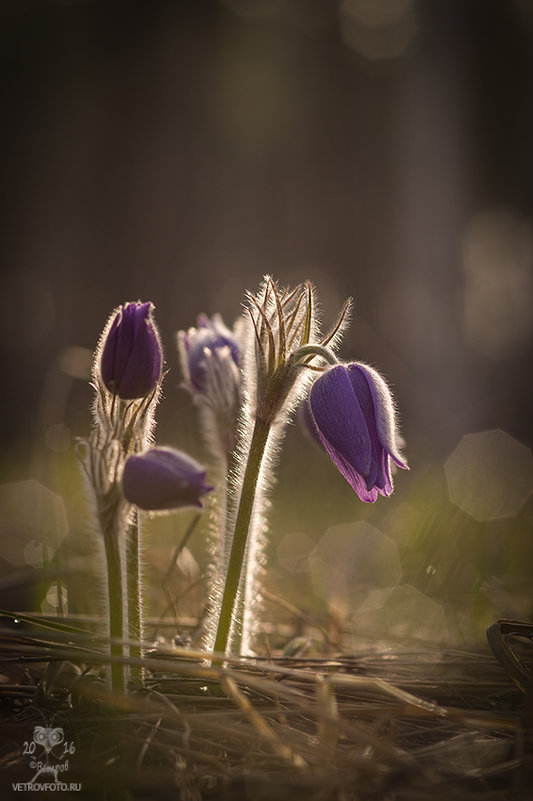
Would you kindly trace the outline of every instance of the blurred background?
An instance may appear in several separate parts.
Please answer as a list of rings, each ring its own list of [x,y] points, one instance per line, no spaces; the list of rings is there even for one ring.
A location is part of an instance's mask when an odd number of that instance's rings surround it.
[[[3,607],[84,614],[94,610],[95,548],[73,447],[90,429],[90,356],[111,309],[124,301],[153,300],[169,367],[158,417],[157,439],[203,457],[194,407],[181,387],[174,332],[194,324],[198,312],[220,312],[229,324],[239,315],[244,289],[254,290],[266,272],[288,285],[310,278],[317,286],[326,328],[348,294],[356,309],[340,354],[375,365],[390,381],[398,404],[411,472],[396,476],[396,495],[365,506],[296,424],[289,430],[273,495],[265,626],[273,619],[306,635],[306,623],[287,603],[324,623],[334,643],[337,629],[351,632],[350,648],[380,639],[465,645],[482,640],[486,626],[501,616],[526,619],[533,614],[533,545],[531,375],[533,268],[533,99],[533,2],[522,0],[224,0],[109,3],[93,0],[4,0],[0,8],[0,35],[4,84],[1,158],[4,190],[0,324],[4,382],[0,501],[0,585]],[[204,598],[205,520],[198,527],[168,578],[174,549],[193,517],[187,512],[148,522],[152,615],[199,616]]]

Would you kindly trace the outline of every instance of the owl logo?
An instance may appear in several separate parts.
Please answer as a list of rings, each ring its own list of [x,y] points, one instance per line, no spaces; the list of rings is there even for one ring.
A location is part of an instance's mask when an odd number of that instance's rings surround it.
[[[50,754],[54,747],[62,743],[64,739],[64,732],[62,728],[58,727],[51,727],[35,726],[33,732],[33,741],[38,745],[43,747],[47,755]]]

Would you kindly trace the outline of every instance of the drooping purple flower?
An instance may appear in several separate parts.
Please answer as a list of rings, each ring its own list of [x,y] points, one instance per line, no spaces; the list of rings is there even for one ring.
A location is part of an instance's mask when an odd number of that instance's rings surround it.
[[[202,393],[206,391],[207,377],[209,367],[208,363],[213,354],[216,358],[220,358],[219,350],[228,354],[233,365],[239,365],[240,355],[240,346],[233,332],[224,324],[220,315],[214,315],[210,318],[201,313],[198,318],[198,328],[192,328],[187,332],[179,332],[179,342],[182,367],[187,379],[195,390]]]
[[[138,302],[122,305],[118,308],[107,333],[100,357],[100,372],[103,383],[110,392],[125,400],[129,400],[143,398],[155,389],[161,377],[163,357],[159,334],[152,318],[153,303],[149,302],[143,303]]]
[[[201,496],[211,491],[213,487],[205,484],[206,470],[190,456],[178,450],[168,447],[155,447],[141,454],[130,456],[125,463],[122,479],[122,488],[125,499],[144,510],[167,510],[190,506],[202,507]]]
[[[316,380],[310,392],[309,403],[312,423],[316,426],[316,433],[329,456],[360,498],[366,502],[374,502],[379,494],[388,496],[392,493],[391,460],[399,467],[407,470],[407,464],[398,449],[398,434],[393,401],[389,388],[379,373],[367,365],[359,363],[337,365],[328,370]]]

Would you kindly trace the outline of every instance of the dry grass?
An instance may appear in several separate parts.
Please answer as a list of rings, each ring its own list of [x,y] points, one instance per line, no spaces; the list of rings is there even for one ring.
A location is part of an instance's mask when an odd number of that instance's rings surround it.
[[[97,637],[76,631],[36,628],[29,623],[15,626],[7,621],[0,633],[2,652],[1,714],[3,735],[0,756],[7,791],[10,781],[30,781],[28,758],[20,751],[36,725],[61,726],[77,746],[69,767],[69,781],[82,783],[82,791],[62,796],[93,799],[248,799],[255,801],[304,798],[308,801],[420,801],[424,800],[531,799],[531,742],[532,722],[530,695],[517,685],[491,653],[405,651],[309,658],[272,656],[267,659],[230,659],[227,665],[205,663],[205,655],[188,649],[159,649],[141,661],[146,673],[145,686],[120,699],[109,693],[101,677],[106,660]],[[529,667],[526,656],[522,663],[525,676]]]

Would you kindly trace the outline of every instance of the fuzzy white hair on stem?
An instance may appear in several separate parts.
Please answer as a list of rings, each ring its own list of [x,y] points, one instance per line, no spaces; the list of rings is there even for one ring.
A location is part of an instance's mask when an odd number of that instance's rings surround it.
[[[346,302],[332,331],[320,342],[314,287],[308,282],[293,289],[280,289],[270,276],[266,276],[257,295],[247,293],[243,374],[243,403],[233,472],[228,482],[225,539],[228,549],[224,588],[214,587],[214,607],[218,613],[217,633],[209,631],[207,637],[217,651],[246,653],[250,651],[258,618],[260,593],[259,589],[267,527],[267,504],[268,492],[274,480],[274,470],[285,428],[293,411],[322,367],[312,362],[336,360],[332,348],[337,346],[346,323],[350,302]]]

